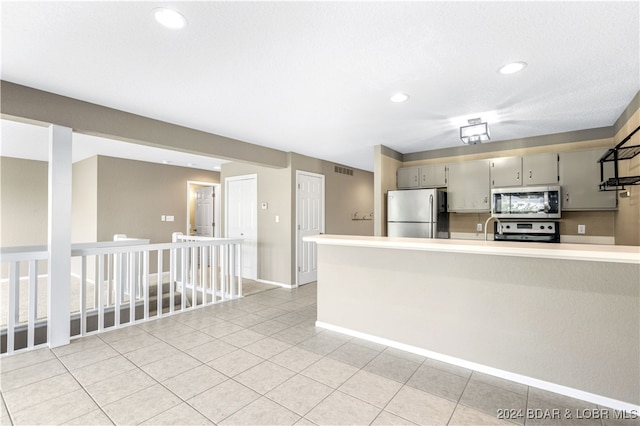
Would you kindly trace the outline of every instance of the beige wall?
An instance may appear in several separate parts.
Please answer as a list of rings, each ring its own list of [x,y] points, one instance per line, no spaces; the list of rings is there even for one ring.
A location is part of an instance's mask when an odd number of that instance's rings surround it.
[[[43,245],[47,245],[48,235],[48,162],[28,160],[6,157],[0,157],[0,246],[5,247]]]
[[[72,243],[87,242],[93,242],[97,241],[97,205],[98,195],[97,191],[98,183],[98,157],[95,156],[73,164],[72,175]]]
[[[396,172],[399,167],[402,167],[402,162],[398,158],[402,155],[381,145],[374,147],[374,185],[375,191],[374,196],[375,210],[375,222],[374,235],[379,236],[386,236],[386,195],[388,191],[396,189]]]
[[[72,224],[72,243],[110,241],[115,233],[123,233],[129,236],[150,239],[152,243],[169,242],[173,231],[186,232],[187,180],[219,183],[219,172],[215,172],[100,156],[78,162],[73,165]],[[48,224],[48,162],[0,157],[0,200],[1,246],[46,245]],[[175,215],[175,222],[162,222],[159,217],[163,215]]]
[[[125,234],[131,237],[150,239],[152,243],[170,242],[172,232],[186,232],[187,220],[187,180],[218,183],[220,178],[220,173],[196,169],[99,156],[97,160],[97,241],[113,240],[113,234]],[[175,222],[161,222],[161,215],[174,215]]]
[[[258,181],[258,205],[264,202],[268,204],[268,210],[258,209],[258,279],[290,285],[296,284],[296,266],[295,198],[296,170],[305,171],[325,175],[325,232],[352,235],[373,235],[373,221],[352,221],[351,216],[355,211],[369,213],[373,211],[373,173],[355,169],[352,177],[335,173],[333,163],[293,153],[289,153],[289,166],[285,168],[274,168],[236,162],[223,164],[221,175],[223,191],[225,178],[236,176],[256,174]],[[279,216],[279,222],[275,223],[275,216]],[[222,202],[224,212],[224,193]]]

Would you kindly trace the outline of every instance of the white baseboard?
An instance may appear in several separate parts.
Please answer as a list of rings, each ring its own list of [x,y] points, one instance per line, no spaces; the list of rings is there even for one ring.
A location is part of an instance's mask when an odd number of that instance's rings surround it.
[[[298,287],[295,285],[285,284],[283,283],[266,280],[261,279],[257,279],[254,281],[261,283],[273,285],[276,285],[285,288],[290,289]]]
[[[479,364],[398,342],[319,321],[314,324],[318,327],[387,346],[458,366],[515,382],[589,402],[617,410],[625,411],[634,415],[640,415],[640,406],[599,395],[545,381]]]

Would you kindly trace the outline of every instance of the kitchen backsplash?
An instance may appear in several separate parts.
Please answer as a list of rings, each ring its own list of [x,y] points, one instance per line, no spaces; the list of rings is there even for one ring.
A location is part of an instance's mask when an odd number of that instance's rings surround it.
[[[571,212],[563,211],[561,220],[559,219],[561,237],[569,237],[569,242],[579,242],[582,237],[585,241],[583,242],[595,242],[612,243],[614,238],[614,211],[589,211]],[[479,238],[483,238],[484,234],[484,229],[481,233],[477,231],[477,224],[482,224],[484,228],[485,220],[489,219],[490,213],[451,213],[449,218],[450,222],[450,231],[454,237],[462,238],[467,237],[471,239]],[[585,234],[579,234],[578,232],[578,225],[585,225]],[[493,222],[489,222],[489,232],[491,233],[493,229]],[[594,241],[591,237],[597,237]]]

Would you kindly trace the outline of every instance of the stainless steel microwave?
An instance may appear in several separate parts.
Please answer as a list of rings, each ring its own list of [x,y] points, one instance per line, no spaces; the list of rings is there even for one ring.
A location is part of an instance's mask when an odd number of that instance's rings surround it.
[[[492,216],[499,218],[521,218],[534,219],[538,218],[542,219],[557,218],[561,217],[561,186],[537,186],[535,187],[522,187],[500,188],[492,189],[491,194],[491,210]]]

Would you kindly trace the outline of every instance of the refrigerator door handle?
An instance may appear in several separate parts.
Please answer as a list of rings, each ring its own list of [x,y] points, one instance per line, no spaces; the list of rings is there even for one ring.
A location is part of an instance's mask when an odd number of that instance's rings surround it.
[[[433,194],[430,194],[429,200],[430,220],[430,238],[434,238],[434,224],[433,211],[434,203]]]

